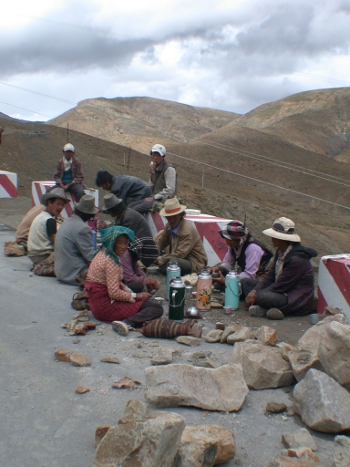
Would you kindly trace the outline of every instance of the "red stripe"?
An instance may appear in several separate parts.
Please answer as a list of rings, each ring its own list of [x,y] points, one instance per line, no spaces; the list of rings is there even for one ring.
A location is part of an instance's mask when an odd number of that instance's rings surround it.
[[[152,218],[154,223],[157,230],[157,232],[164,229],[164,224],[162,219],[159,213],[157,212],[153,213],[151,213]]]
[[[350,272],[347,266],[348,264],[350,268],[350,258],[340,258],[336,260],[328,259],[323,261],[325,266],[333,278],[335,282],[348,304],[350,304]]]
[[[328,306],[328,305],[324,297],[320,288],[319,286],[318,289],[318,300],[317,311],[319,314],[323,314],[325,307]]]
[[[0,184],[5,190],[8,193],[11,198],[16,198],[17,196],[17,188],[8,177],[8,176],[4,174],[0,174]]]
[[[227,246],[225,242],[218,233],[219,227],[215,221],[211,223],[202,223],[199,221],[194,223],[195,226],[201,238],[202,242],[205,237],[208,242],[221,261],[223,259],[227,251]],[[217,220],[215,217],[213,219]]]

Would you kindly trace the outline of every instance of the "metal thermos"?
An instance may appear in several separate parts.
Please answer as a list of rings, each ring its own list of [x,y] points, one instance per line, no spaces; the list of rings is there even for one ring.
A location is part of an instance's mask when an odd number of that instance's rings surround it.
[[[239,310],[239,303],[241,292],[241,286],[240,279],[235,270],[231,270],[226,276],[225,285],[226,285],[225,292],[225,306],[232,307],[232,310]]]
[[[173,278],[178,277],[180,277],[181,273],[181,269],[178,264],[175,262],[168,265],[166,271],[166,299],[170,301],[170,282]]]
[[[175,277],[170,282],[170,289],[169,312],[169,319],[174,320],[184,320],[185,295],[185,291],[186,289],[185,285],[180,277]]]
[[[198,276],[197,288],[196,303],[196,308],[199,310],[210,310],[211,306],[211,297],[212,289],[211,291],[212,283],[212,277],[207,269],[203,269]]]

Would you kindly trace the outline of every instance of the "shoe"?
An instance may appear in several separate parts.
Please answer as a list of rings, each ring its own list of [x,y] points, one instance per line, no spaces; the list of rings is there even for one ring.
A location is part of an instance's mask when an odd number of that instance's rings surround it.
[[[89,305],[88,300],[84,298],[85,299],[81,299],[73,300],[71,303],[72,308],[73,308],[76,310],[82,310],[89,309]]]
[[[249,312],[250,316],[255,317],[264,317],[266,314],[266,310],[258,305],[253,305],[249,307]]]
[[[266,316],[267,319],[276,320],[280,320],[284,319],[284,315],[279,309],[275,308],[272,308],[267,311]]]
[[[123,336],[127,336],[129,331],[129,326],[123,322],[121,321],[113,321],[112,324],[112,329],[119,334]]]

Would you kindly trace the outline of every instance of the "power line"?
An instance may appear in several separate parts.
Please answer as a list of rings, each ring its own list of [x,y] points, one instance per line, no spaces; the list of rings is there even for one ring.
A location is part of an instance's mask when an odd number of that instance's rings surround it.
[[[30,93],[44,97],[54,100],[60,101],[65,103],[73,105],[77,105],[77,103],[64,99],[52,96],[36,91],[21,87],[13,85],[8,83],[2,82],[0,80],[0,84],[6,86],[7,86],[24,91]]]
[[[11,104],[6,103],[2,101],[0,101],[0,103],[16,108],[23,110],[25,110],[29,112],[31,112],[38,115],[42,115],[42,116],[50,118],[50,119],[53,118],[53,117],[45,115],[35,111],[21,107],[16,106]]]

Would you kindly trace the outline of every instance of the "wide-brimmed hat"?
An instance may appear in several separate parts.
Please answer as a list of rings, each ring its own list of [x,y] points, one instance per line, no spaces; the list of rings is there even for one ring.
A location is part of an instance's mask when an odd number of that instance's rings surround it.
[[[66,203],[70,202],[68,201],[70,200],[66,198],[64,189],[60,188],[55,188],[41,196],[41,203],[46,206],[47,206],[47,204],[48,200],[53,199],[61,199]]]
[[[69,151],[74,152],[75,152],[75,148],[74,147],[71,143],[68,143],[64,145],[63,150],[65,152]]]
[[[220,231],[219,229],[219,235],[220,233],[221,237],[229,240],[240,240],[241,238],[246,236],[249,232],[245,225],[240,221],[238,220],[234,220],[225,225]]]
[[[95,215],[98,211],[98,208],[96,208],[95,203],[95,198],[91,195],[84,195],[79,201],[79,202],[75,204],[75,208],[81,212],[87,214]]]
[[[280,217],[274,221],[272,228],[267,229],[263,231],[263,234],[275,238],[292,242],[300,242],[301,240],[300,236],[295,233],[295,224],[292,220],[285,217]]]
[[[166,154],[166,150],[164,146],[160,144],[155,144],[152,148],[151,150],[151,154],[155,152],[160,154],[160,156],[164,157]]]
[[[104,204],[102,210],[103,212],[107,212],[112,209],[117,208],[120,204],[121,206],[122,200],[118,198],[117,197],[117,196],[112,193],[108,193],[110,194],[105,195],[103,199],[104,200]]]
[[[178,198],[174,197],[175,198],[168,199],[165,201],[164,206],[160,211],[160,215],[165,217],[169,216],[173,216],[179,214],[183,212],[187,209],[187,206],[180,204]]]

